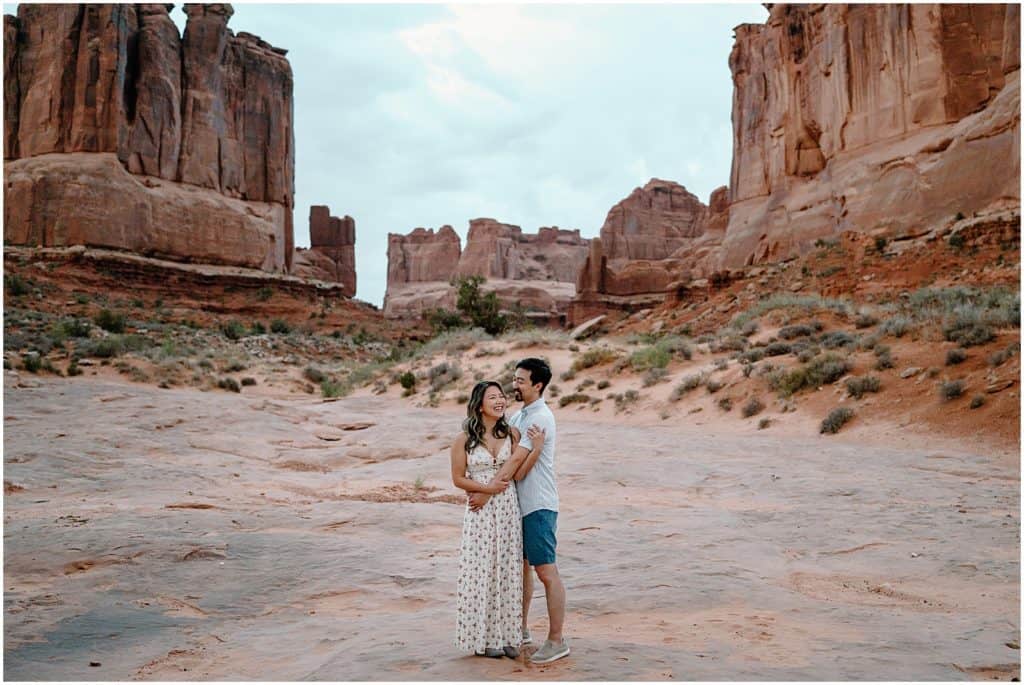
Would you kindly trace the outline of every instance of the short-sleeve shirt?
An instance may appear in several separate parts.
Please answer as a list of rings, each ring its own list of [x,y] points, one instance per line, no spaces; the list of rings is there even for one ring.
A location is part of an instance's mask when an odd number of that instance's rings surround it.
[[[541,453],[534,465],[525,478],[517,482],[516,487],[523,518],[534,511],[544,509],[558,512],[559,503],[554,468],[554,459],[556,444],[556,426],[554,416],[543,397],[524,407],[511,418],[509,424],[520,431],[521,436],[520,445],[528,449],[532,449],[532,442],[527,435],[527,431],[532,424],[545,431],[545,438]]]

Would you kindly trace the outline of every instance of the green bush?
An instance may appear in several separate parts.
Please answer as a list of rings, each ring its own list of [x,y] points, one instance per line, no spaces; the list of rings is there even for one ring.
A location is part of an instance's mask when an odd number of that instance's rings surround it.
[[[831,331],[822,335],[820,339],[820,344],[827,349],[834,349],[842,347],[850,347],[856,343],[856,337],[845,331]]]
[[[663,369],[670,363],[672,356],[670,351],[656,345],[640,349],[633,353],[629,358],[629,362],[635,372],[645,371],[649,369]]]
[[[470,276],[455,280],[457,300],[456,309],[475,327],[481,328],[491,335],[497,335],[505,331],[509,326],[508,318],[500,312],[500,303],[496,293],[492,291],[486,294],[481,293],[481,285],[487,281],[481,276]]]
[[[820,428],[820,433],[825,434],[834,434],[838,432],[843,425],[853,418],[854,414],[852,409],[845,407],[841,407],[832,410],[822,422]]]
[[[256,378],[251,377],[243,377],[241,380],[241,386],[253,386],[257,384]]]
[[[696,374],[685,377],[673,390],[669,399],[674,402],[680,400],[686,394],[694,390],[704,383],[707,378],[705,374]]]
[[[791,340],[800,337],[805,337],[813,335],[816,331],[813,326],[806,324],[793,325],[785,326],[779,330],[778,336],[785,340]]]
[[[985,404],[986,400],[985,396],[981,394],[976,394],[972,399],[969,405],[970,409],[975,409],[979,408]]]
[[[313,383],[318,384],[325,380],[326,376],[322,371],[314,366],[310,365],[305,368],[303,372],[303,377]]]
[[[946,340],[957,343],[963,347],[968,347],[985,344],[995,338],[995,334],[989,325],[979,321],[976,317],[968,314],[961,314],[947,321],[942,329]]]
[[[345,386],[341,383],[334,379],[328,378],[324,378],[320,383],[320,387],[323,398],[332,398],[339,397],[345,394]]]
[[[408,391],[413,391],[416,384],[416,376],[410,371],[406,371],[400,375],[398,380],[402,388]]]
[[[879,391],[880,387],[880,380],[874,376],[865,376],[861,377],[854,377],[847,379],[845,385],[850,396],[859,399],[866,393],[875,393]]]
[[[619,357],[619,353],[607,347],[599,347],[588,350],[572,363],[571,370],[575,372],[617,360]]]
[[[723,397],[718,400],[717,404],[719,408],[726,412],[730,412],[733,406],[733,402],[731,398],[727,397]]]
[[[29,353],[22,358],[22,368],[26,371],[35,374],[41,369],[43,365],[41,357],[37,354],[33,353]]]
[[[5,287],[7,295],[13,297],[18,297],[29,294],[32,286],[31,282],[26,280],[15,274],[11,275],[4,275]]]
[[[267,301],[271,299],[274,295],[274,291],[272,287],[268,286],[263,286],[257,290],[256,296],[259,301]]]
[[[232,320],[221,325],[221,331],[226,338],[233,341],[242,338],[246,332],[245,326],[240,321]]]
[[[286,334],[291,332],[291,327],[288,322],[282,319],[273,319],[270,323],[270,331],[273,333]]]
[[[828,353],[814,358],[807,365],[790,370],[773,371],[769,376],[769,383],[771,387],[785,397],[807,387],[819,387],[836,381],[850,370],[849,361],[832,353]]]
[[[120,312],[115,312],[108,309],[102,309],[94,318],[95,324],[106,331],[113,333],[123,333],[126,325],[126,315]]]

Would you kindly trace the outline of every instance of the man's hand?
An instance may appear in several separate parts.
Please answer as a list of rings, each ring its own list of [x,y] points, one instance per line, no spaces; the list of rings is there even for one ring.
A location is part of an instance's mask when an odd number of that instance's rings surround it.
[[[545,431],[535,425],[531,425],[527,432],[527,437],[531,440],[531,444],[536,448],[542,447],[546,437]]]
[[[489,500],[491,495],[480,492],[474,492],[469,495],[468,501],[471,511],[479,511]]]

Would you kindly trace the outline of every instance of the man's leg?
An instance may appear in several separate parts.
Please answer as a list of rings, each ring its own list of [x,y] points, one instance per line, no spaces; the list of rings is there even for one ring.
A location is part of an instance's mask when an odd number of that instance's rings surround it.
[[[544,586],[549,620],[549,633],[547,639],[556,642],[561,642],[565,611],[565,590],[555,563],[551,563],[535,567],[537,574]]]
[[[528,615],[534,589],[532,568],[527,560],[524,559],[523,574],[522,627],[524,631],[528,628]]]

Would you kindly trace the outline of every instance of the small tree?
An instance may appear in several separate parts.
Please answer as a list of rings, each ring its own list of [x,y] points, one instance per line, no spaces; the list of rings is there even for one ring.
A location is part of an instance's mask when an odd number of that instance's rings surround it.
[[[499,335],[508,328],[508,320],[506,316],[500,313],[500,303],[496,293],[492,291],[485,295],[481,293],[481,285],[487,280],[481,276],[470,276],[456,280],[455,285],[457,289],[457,309],[464,317],[468,318],[472,325],[484,329],[489,335]]]

